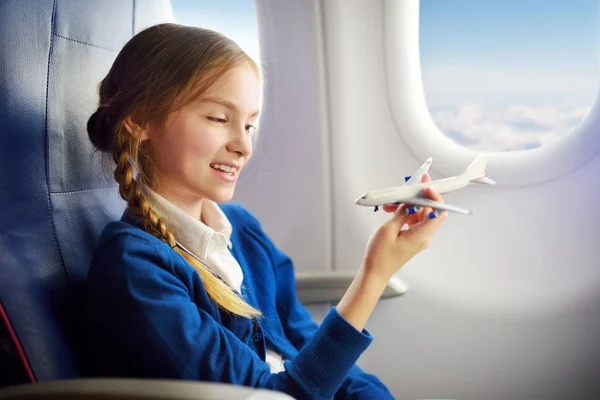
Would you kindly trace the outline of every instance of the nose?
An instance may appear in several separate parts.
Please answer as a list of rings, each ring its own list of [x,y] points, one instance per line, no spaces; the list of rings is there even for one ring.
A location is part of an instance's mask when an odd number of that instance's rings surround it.
[[[228,143],[226,147],[228,151],[236,153],[243,157],[248,158],[252,153],[253,142],[252,139],[252,135],[246,131],[245,126],[240,127],[242,128],[235,128],[231,134],[231,138]]]

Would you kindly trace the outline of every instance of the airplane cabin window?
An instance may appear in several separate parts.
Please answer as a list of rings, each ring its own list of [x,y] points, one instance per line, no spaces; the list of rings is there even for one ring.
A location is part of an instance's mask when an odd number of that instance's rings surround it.
[[[474,151],[499,152],[535,149],[555,142],[569,135],[579,126],[590,111],[597,94],[600,75],[598,69],[598,16],[599,6],[597,0],[500,0],[492,1],[470,0],[426,0],[419,3],[419,47],[423,87],[428,108],[433,120],[440,130],[457,144]]]
[[[260,58],[257,22],[255,0],[229,0],[225,1],[205,0],[171,0],[173,10],[176,22],[180,24],[187,25],[197,26],[218,31],[226,35],[235,41],[252,58],[258,62]]]

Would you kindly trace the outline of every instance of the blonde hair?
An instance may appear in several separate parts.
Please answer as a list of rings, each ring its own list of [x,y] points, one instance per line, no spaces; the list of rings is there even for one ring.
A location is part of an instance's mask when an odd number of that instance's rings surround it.
[[[249,318],[260,314],[198,260],[177,246],[176,239],[149,204],[142,192],[138,181],[151,187],[157,182],[149,152],[135,133],[127,130],[124,123],[130,116],[140,128],[152,121],[166,123],[167,116],[188,104],[202,94],[230,69],[245,63],[253,68],[258,78],[262,80],[260,68],[234,41],[215,31],[194,27],[171,24],[160,24],[148,28],[134,36],[119,53],[109,72],[100,84],[99,93],[100,99],[98,108],[88,120],[87,129],[90,140],[97,149],[111,155],[116,165],[113,177],[119,185],[120,196],[126,201],[128,211],[137,216],[142,223],[144,230],[167,243],[199,273],[207,293],[220,308],[237,315]],[[134,167],[137,175],[134,180]]]

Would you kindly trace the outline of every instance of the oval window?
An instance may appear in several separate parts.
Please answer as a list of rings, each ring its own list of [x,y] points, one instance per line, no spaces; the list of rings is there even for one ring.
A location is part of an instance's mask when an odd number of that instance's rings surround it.
[[[428,0],[420,2],[419,19],[419,45],[423,87],[430,114],[440,130],[457,144],[475,151],[509,151],[535,149],[566,137],[578,127],[589,112],[597,94],[599,79],[597,52],[598,42],[598,0],[512,0],[492,1],[470,0]]]

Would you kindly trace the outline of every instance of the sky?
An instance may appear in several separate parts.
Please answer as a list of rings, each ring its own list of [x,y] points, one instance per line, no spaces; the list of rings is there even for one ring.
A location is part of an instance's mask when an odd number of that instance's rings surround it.
[[[431,115],[441,130],[459,144],[476,150],[489,151],[505,151],[531,149],[560,140],[573,132],[589,112],[596,97],[600,75],[598,66],[600,27],[599,0],[422,0],[420,11],[420,55],[424,90]]]
[[[430,113],[441,131],[462,146],[481,151],[504,151],[532,149],[557,141],[571,134],[588,114],[595,99],[600,80],[599,65],[600,11],[599,0],[420,0],[420,58],[424,89]],[[253,58],[260,59],[255,6],[254,0],[171,0],[177,22],[218,30],[231,37]]]
[[[259,52],[258,33],[256,17],[255,0],[171,0],[173,10],[177,22],[186,25],[193,25],[215,30],[222,32],[237,42],[240,47],[251,57],[256,60],[259,60]]]

